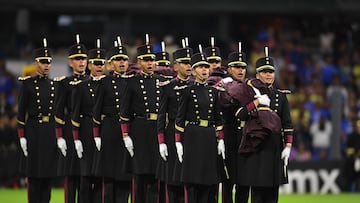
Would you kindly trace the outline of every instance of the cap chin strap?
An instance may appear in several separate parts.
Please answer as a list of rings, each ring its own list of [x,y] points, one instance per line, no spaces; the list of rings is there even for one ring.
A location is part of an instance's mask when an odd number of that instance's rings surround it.
[[[273,88],[273,83],[266,83],[266,84],[268,87],[269,88]]]
[[[201,81],[201,82],[205,82],[206,80],[206,78],[205,78],[197,72],[195,70],[196,75],[198,76]]]
[[[186,76],[184,76],[180,74],[177,75],[177,76],[180,80],[185,81],[186,81],[190,79],[190,76],[188,75],[183,74]]]
[[[42,77],[47,77],[48,75],[49,74],[45,74],[42,70],[37,70],[37,74]]]

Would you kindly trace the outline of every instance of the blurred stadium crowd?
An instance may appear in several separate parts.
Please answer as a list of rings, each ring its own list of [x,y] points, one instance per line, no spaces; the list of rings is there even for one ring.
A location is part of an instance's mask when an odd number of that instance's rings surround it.
[[[245,26],[240,29],[239,38],[233,39],[231,43],[217,42],[222,52],[224,65],[228,53],[237,49],[238,41],[242,41],[249,61],[248,77],[254,77],[254,62],[263,55],[263,48],[266,44],[270,49],[270,56],[276,60],[276,81],[280,89],[287,89],[292,92],[288,97],[291,104],[291,114],[295,130],[294,136],[295,140],[291,158],[294,161],[325,160],[346,158],[346,144],[347,138],[355,129],[354,124],[360,117],[360,51],[358,31],[358,24],[354,23],[345,25],[340,21],[331,23],[325,26],[313,27],[309,31],[305,25],[298,25],[296,20],[278,18],[274,18],[263,23],[258,22],[254,25]],[[16,74],[10,71],[12,67],[7,66],[8,55],[5,50],[0,50],[0,186],[18,187],[20,174],[18,174],[20,151],[16,130],[17,96],[19,85]],[[152,43],[160,46],[160,41],[165,40],[168,53],[172,52],[170,47],[180,47],[179,38],[186,37],[170,34],[165,36],[152,36]],[[29,61],[34,42],[30,41],[21,41],[22,45],[17,51],[16,59]],[[130,60],[135,62],[135,57],[131,57],[131,53],[135,54],[136,47],[142,44],[142,36],[137,39],[125,40],[130,52]],[[205,36],[201,39],[192,40],[189,35],[190,44],[195,51],[197,46],[196,42],[204,42],[209,43],[210,36]],[[66,58],[66,54],[61,47],[54,47],[57,55],[54,57],[62,57]],[[68,39],[68,45],[73,44],[73,39]],[[39,36],[39,41],[44,36]],[[62,64],[66,68],[67,64]],[[90,44],[89,48],[93,48]]]

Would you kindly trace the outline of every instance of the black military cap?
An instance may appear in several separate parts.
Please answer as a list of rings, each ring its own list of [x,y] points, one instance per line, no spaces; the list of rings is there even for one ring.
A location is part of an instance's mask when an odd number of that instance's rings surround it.
[[[137,48],[137,56],[138,54],[137,58],[143,60],[148,60],[146,59],[155,60],[155,54],[153,52],[153,47],[151,45],[147,44],[145,45],[143,45]]]
[[[220,50],[218,47],[208,47],[204,49],[204,53],[206,54],[208,62],[210,60],[214,60],[221,61],[221,57]]]
[[[33,51],[33,56],[35,60],[35,61],[40,62],[45,62],[50,63],[52,59],[52,52],[49,48],[45,47],[41,47],[43,48],[38,48]]]
[[[156,62],[158,66],[169,66],[170,64],[169,53],[165,52],[159,52],[155,54],[155,62]]]
[[[107,57],[109,62],[113,60],[114,59],[118,58],[122,58],[128,60],[129,58],[128,56],[126,47],[122,46],[114,46],[116,47],[112,47],[108,52]]]
[[[104,65],[106,61],[105,50],[103,49],[95,48],[97,49],[93,49],[89,50],[88,54],[89,62],[90,63],[92,63],[96,65]]]
[[[210,66],[208,62],[207,63],[206,55],[203,53],[197,53],[193,55],[192,56],[190,62],[192,70],[193,69],[194,69],[198,66],[203,65],[208,67]]]
[[[275,68],[273,59],[269,57],[261,57],[263,58],[259,58],[256,62],[256,72],[260,72],[266,70],[270,70],[275,71]]]
[[[85,46],[86,45],[80,44],[76,44],[69,47],[68,52],[68,58],[71,59],[75,58],[76,57],[87,57],[87,50]]]
[[[246,57],[245,53],[241,52],[233,52],[229,54],[228,59],[228,66],[230,67],[239,66],[246,67],[247,65],[246,61]]]
[[[43,40],[43,46],[42,48],[38,48],[34,50],[33,49],[32,55],[33,53],[33,57],[37,62],[50,64],[52,59],[52,52],[47,46],[47,41],[45,37]]]
[[[173,53],[173,57],[175,61],[176,62],[180,63],[183,62],[187,62],[189,63],[191,59],[191,57],[193,54],[193,50],[191,48],[187,47],[186,48],[182,48],[177,50]]]

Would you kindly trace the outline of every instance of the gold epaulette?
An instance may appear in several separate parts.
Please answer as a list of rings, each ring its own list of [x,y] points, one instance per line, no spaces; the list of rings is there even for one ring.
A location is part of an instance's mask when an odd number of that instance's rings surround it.
[[[18,77],[19,82],[20,81],[24,81],[32,77],[30,76],[27,76],[23,77]]]
[[[278,89],[278,91],[284,94],[291,94],[291,91],[289,90],[282,90]]]
[[[99,81],[104,78],[106,77],[106,75],[102,75],[97,78],[92,79],[95,81]]]
[[[73,86],[77,85],[83,81],[79,80],[77,81],[72,81],[68,83],[71,85],[75,85]]]
[[[253,81],[249,80],[247,81],[247,85],[253,87],[252,83],[251,82]]]
[[[56,77],[55,76],[54,81],[61,81],[66,78],[66,76],[62,76],[60,77]]]
[[[128,75],[121,75],[122,78],[131,78],[135,76],[135,74],[132,74]]]
[[[159,85],[160,86],[164,86],[170,83],[170,80],[165,80],[167,81],[160,82]]]

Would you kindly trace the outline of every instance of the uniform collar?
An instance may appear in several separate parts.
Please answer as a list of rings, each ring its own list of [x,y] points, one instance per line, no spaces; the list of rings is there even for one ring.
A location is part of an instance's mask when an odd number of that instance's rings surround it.
[[[142,71],[139,73],[145,78],[152,78],[153,77],[153,73],[149,74]]]
[[[196,81],[193,83],[197,86],[206,86],[209,84],[205,81],[206,82],[200,82]]]
[[[176,76],[175,80],[176,78],[176,82],[177,81],[180,83],[188,83],[190,79],[190,77],[186,78],[188,79],[183,79],[178,76]]]
[[[73,75],[74,77],[80,79],[80,78],[84,78],[86,76],[85,72],[81,73],[74,72]]]
[[[113,74],[113,76],[119,78],[123,75],[124,75],[124,73],[120,73],[116,71],[114,71]]]
[[[38,78],[41,79],[48,79],[48,74],[42,74],[38,73]]]
[[[89,74],[91,75],[89,76],[91,80],[96,80],[97,77],[93,75]]]

